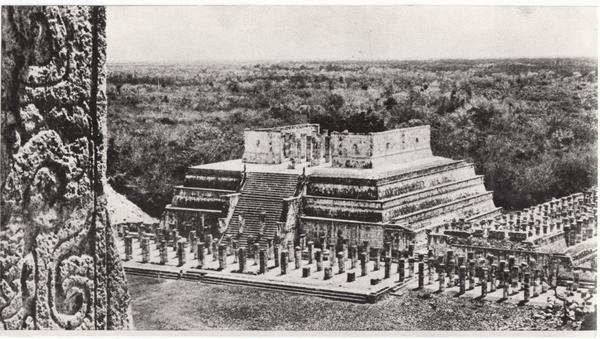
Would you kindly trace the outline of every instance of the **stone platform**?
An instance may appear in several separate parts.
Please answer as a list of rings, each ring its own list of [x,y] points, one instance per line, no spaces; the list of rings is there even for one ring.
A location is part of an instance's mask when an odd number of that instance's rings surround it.
[[[398,264],[394,263],[390,265],[390,278],[384,279],[385,271],[385,265],[382,261],[378,270],[374,270],[375,262],[367,262],[367,276],[361,276],[360,260],[356,262],[356,268],[351,268],[351,260],[347,259],[344,263],[344,273],[340,273],[340,268],[338,260],[333,267],[328,260],[324,260],[320,271],[316,271],[316,259],[310,265],[305,252],[299,268],[295,267],[295,261],[288,262],[287,273],[282,275],[280,266],[276,267],[274,258],[267,260],[268,272],[259,274],[259,263],[252,258],[247,258],[246,267],[243,273],[239,273],[239,264],[234,255],[227,255],[226,260],[226,265],[225,269],[219,269],[219,262],[216,258],[216,253],[209,254],[205,251],[205,260],[203,268],[198,268],[199,261],[187,246],[185,250],[186,259],[184,265],[179,265],[179,259],[176,252],[172,246],[167,246],[167,260],[166,264],[161,264],[159,252],[157,244],[150,240],[150,254],[147,263],[142,262],[142,249],[137,238],[132,238],[132,258],[127,261],[123,238],[118,240],[118,248],[126,274],[149,276],[161,278],[184,279],[210,283],[242,285],[252,287],[317,296],[331,299],[363,303],[368,302],[372,303],[379,300],[389,293],[399,289],[412,279],[408,277],[408,268],[406,268],[406,279],[401,283],[398,278]],[[354,273],[356,279],[352,282],[347,282],[348,273]],[[311,268],[309,277],[303,277],[303,268]],[[330,279],[325,279],[325,271],[331,267],[331,275]],[[381,279],[377,284],[371,286],[371,279]],[[414,273],[418,269],[415,262]]]
[[[595,287],[582,281],[572,282],[554,280],[554,286],[550,286],[542,277],[534,276],[530,278],[528,270],[522,275],[516,274],[505,291],[502,278],[490,280],[491,276],[484,272],[485,279],[481,279],[480,273],[456,270],[453,263],[450,272],[444,270],[443,265],[435,266],[435,259],[420,256],[388,263],[372,261],[365,261],[366,275],[362,276],[362,266],[360,261],[351,269],[351,259],[337,259],[333,265],[327,260],[322,261],[322,269],[317,272],[317,259],[309,263],[308,254],[305,250],[297,265],[295,259],[288,262],[286,274],[282,274],[282,266],[277,266],[273,258],[266,260],[267,272],[261,274],[259,260],[247,258],[245,269],[241,273],[239,263],[234,255],[226,255],[221,263],[216,252],[205,249],[203,267],[199,268],[199,261],[189,248],[184,248],[185,256],[183,264],[172,245],[166,246],[167,260],[162,265],[157,243],[150,239],[145,239],[150,250],[145,263],[141,244],[136,237],[129,236],[132,242],[131,257],[128,261],[123,239],[118,244],[119,254],[123,260],[123,265],[127,274],[166,278],[191,280],[208,283],[237,285],[310,295],[337,300],[363,303],[367,302],[374,303],[388,295],[399,295],[408,290],[422,290],[487,301],[544,307],[563,303],[563,299],[567,299],[571,305],[578,305],[590,311],[595,303]],[[351,274],[355,275],[353,281],[348,281]],[[487,267],[483,264],[480,268],[487,272]],[[434,264],[430,269],[426,263]],[[373,278],[378,281],[373,285]],[[329,258],[326,250],[324,255]]]

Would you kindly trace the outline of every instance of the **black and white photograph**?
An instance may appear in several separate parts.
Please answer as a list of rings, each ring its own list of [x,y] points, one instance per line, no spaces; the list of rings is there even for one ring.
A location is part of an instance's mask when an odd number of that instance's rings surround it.
[[[598,9],[593,3],[573,5],[515,4],[509,5],[425,4],[326,4],[322,4],[52,4],[1,4],[0,333],[15,335],[82,330],[92,333],[227,335],[392,335],[597,336],[598,176]]]

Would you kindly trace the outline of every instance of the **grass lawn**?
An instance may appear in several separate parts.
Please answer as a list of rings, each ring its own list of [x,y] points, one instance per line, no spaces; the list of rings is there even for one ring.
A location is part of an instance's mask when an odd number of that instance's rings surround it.
[[[334,301],[320,298],[244,287],[206,284],[197,282],[170,280],[133,276],[128,276],[132,301],[134,326],[138,330],[325,330],[493,330],[553,330],[558,328],[558,318],[537,319],[533,316],[541,312],[533,307],[498,304],[419,292],[409,292],[401,296],[391,296],[375,304],[361,304]]]

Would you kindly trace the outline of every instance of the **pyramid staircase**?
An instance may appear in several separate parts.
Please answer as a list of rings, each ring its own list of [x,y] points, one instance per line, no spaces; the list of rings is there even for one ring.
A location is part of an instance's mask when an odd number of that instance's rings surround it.
[[[284,199],[294,196],[298,184],[299,174],[293,174],[273,173],[257,172],[248,172],[246,178],[245,184],[240,191],[240,197],[235,209],[227,230],[225,234],[232,236],[240,246],[247,246],[247,242],[249,238],[257,239],[261,226],[260,219],[261,213],[265,212],[265,227],[263,235],[259,243],[262,247],[267,245],[267,239],[272,239],[275,235],[277,231],[277,223],[285,220]],[[239,216],[241,215],[245,219],[245,225],[242,233],[238,238],[238,231],[240,227]]]

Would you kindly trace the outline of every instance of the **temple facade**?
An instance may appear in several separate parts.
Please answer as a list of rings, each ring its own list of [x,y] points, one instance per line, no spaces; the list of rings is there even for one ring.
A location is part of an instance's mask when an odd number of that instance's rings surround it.
[[[430,126],[421,126],[364,134],[322,131],[315,123],[244,131],[244,158],[189,167],[183,185],[176,186],[172,203],[166,206],[162,227],[169,229],[176,229],[181,236],[187,236],[191,230],[203,241],[208,238],[226,242],[234,247],[247,247],[257,243],[261,246],[280,244],[304,245],[309,242],[322,247],[365,246],[376,249],[389,248],[393,251],[401,251],[411,247],[417,250],[426,248],[429,234],[443,223],[461,219],[472,223],[498,216],[501,210],[493,205],[492,192],[486,190],[482,176],[476,175],[473,165],[463,161],[434,156],[430,147]]]

